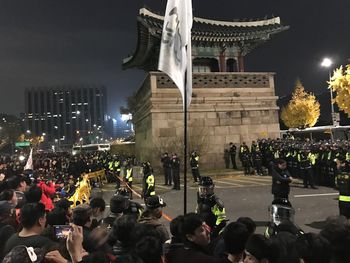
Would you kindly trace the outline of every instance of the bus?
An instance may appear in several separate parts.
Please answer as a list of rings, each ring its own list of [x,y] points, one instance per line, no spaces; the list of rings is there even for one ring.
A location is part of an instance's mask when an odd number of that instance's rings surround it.
[[[330,140],[328,139],[335,140],[349,140],[350,138],[350,126],[315,126],[317,127],[313,127],[300,130],[299,129],[281,130],[281,138],[285,138],[291,135],[295,137],[302,138],[307,138],[312,139],[317,141],[320,140]]]
[[[93,152],[100,151],[110,151],[110,144],[89,144],[87,145],[77,145],[73,146],[72,151],[72,155],[75,155],[81,153]]]

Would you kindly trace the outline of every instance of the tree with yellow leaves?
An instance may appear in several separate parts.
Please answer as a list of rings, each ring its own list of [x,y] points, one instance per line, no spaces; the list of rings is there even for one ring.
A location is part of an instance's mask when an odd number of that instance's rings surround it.
[[[281,118],[285,125],[289,128],[301,128],[301,129],[314,126],[316,123],[320,115],[320,104],[312,93],[307,93],[304,88],[299,78],[296,82],[295,89],[292,95],[292,99],[289,102],[287,106],[283,108],[281,114]]]
[[[336,102],[340,110],[344,111],[347,115],[349,118],[350,116],[350,65],[347,65],[345,71],[342,66],[334,71],[333,75],[328,83],[329,83],[329,88],[331,88],[335,93],[336,91],[336,96],[333,100],[333,103]]]

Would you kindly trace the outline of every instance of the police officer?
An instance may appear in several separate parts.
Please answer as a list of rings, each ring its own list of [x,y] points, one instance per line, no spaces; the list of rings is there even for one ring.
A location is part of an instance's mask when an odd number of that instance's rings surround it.
[[[121,166],[121,162],[119,157],[118,155],[114,161],[114,171],[116,178],[117,188],[120,188],[120,180]]]
[[[162,165],[163,163],[164,177],[164,185],[168,185],[171,186],[172,184],[171,167],[171,162],[170,157],[169,157],[167,152],[165,152],[162,157],[161,159]]]
[[[312,165],[313,159],[313,157],[310,151],[308,150],[303,150],[299,155],[300,170],[303,176],[303,180],[304,188],[308,188],[309,184],[312,189],[317,189],[314,184],[313,173]]]
[[[155,179],[153,174],[153,170],[149,162],[146,162],[142,164],[143,170],[143,183],[142,196],[145,200],[149,197],[155,195]]]
[[[239,154],[240,160],[244,169],[244,174],[246,175],[250,175],[251,171],[250,172],[251,163],[250,156],[250,152],[248,147],[244,141],[240,148]]]
[[[337,182],[339,190],[339,207],[340,215],[342,215],[350,219],[350,176],[349,167],[345,161],[344,157],[340,157],[337,162]]]
[[[232,165],[233,167],[233,169],[237,169],[236,160],[236,151],[237,149],[235,145],[231,142],[230,141],[229,146],[230,146],[229,151],[230,156]]]
[[[210,177],[205,176],[200,178],[197,196],[197,204],[196,213],[200,215],[203,221],[205,221],[207,225],[211,228],[211,235],[214,239],[225,226],[227,221],[225,212],[225,208],[223,203],[214,193],[214,183]]]
[[[125,172],[123,180],[124,180],[124,181],[127,185],[128,189],[130,193],[130,199],[132,199],[132,192],[131,188],[132,190],[133,174],[133,167],[129,164],[131,163],[127,163],[125,167]]]
[[[190,160],[190,164],[193,178],[194,182],[198,182],[199,181],[201,177],[200,178],[199,167],[199,156],[197,152],[195,151],[194,150],[191,154]]]
[[[255,150],[252,154],[252,158],[255,169],[255,173],[260,176],[263,175],[262,166],[262,154],[258,146],[257,146]]]
[[[108,166],[107,173],[107,177],[108,183],[111,183],[115,181],[114,172],[114,162],[112,158],[111,157],[108,159],[107,166],[108,164],[107,168]]]
[[[180,160],[175,152],[172,156],[171,161],[171,170],[173,178],[174,184],[173,189],[176,190],[180,190]]]
[[[273,165],[271,170],[272,178],[272,193],[274,196],[274,201],[279,200],[287,200],[288,202],[289,191],[290,193],[290,187],[289,185],[292,181],[292,177],[291,177],[289,172],[287,169],[287,164],[285,160],[281,159],[276,159],[274,167]]]

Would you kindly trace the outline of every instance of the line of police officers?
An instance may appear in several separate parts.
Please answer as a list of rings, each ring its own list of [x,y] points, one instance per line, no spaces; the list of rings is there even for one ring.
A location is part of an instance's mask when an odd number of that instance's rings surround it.
[[[303,178],[305,187],[315,187],[315,184],[334,187],[336,180],[336,164],[335,160],[341,157],[350,163],[350,143],[347,141],[337,141],[332,143],[327,141],[315,142],[290,139],[278,139],[274,140],[268,139],[257,140],[257,142],[253,141],[250,148],[243,142],[239,148],[238,155],[243,167],[245,174],[249,176],[254,170],[256,174],[260,175],[264,174],[263,167],[266,167],[270,172],[271,162],[278,159],[283,159],[287,161],[288,169],[293,177]],[[234,169],[237,167],[235,162],[236,150],[236,146],[230,143],[229,153],[225,158],[230,157]]]
[[[197,203],[196,211],[211,229],[211,233],[212,237],[217,236],[226,224],[227,219],[223,202],[214,193],[214,184],[211,178],[206,176],[202,177],[199,174],[199,156],[197,152],[193,151],[190,158],[190,164],[194,181],[198,182]],[[133,176],[132,163],[130,159],[123,160],[119,155],[106,155],[102,162],[105,166],[108,176],[110,182],[116,182],[116,188],[120,189],[120,180],[124,181],[129,192],[126,196],[132,199],[132,178]],[[172,189],[180,190],[180,158],[174,153],[170,159],[168,154],[164,153],[161,160],[163,164],[165,180],[166,185],[172,185],[172,178],[174,181],[174,188]],[[150,197],[156,195],[155,182],[155,178],[153,174],[153,169],[149,161],[142,163],[143,176],[141,197],[145,200]],[[122,165],[126,166],[123,178],[119,177],[121,176]]]
[[[310,187],[316,190],[315,184],[331,187],[335,187],[339,189],[339,204],[340,214],[350,218],[350,142],[346,140],[328,141],[323,141],[315,142],[308,140],[296,140],[292,137],[287,139],[265,140],[261,140],[256,143],[252,142],[252,148],[258,148],[262,153],[262,162],[268,167],[272,167],[269,163],[277,159],[281,159],[286,160],[288,169],[293,177],[298,177],[303,179],[304,188]]]

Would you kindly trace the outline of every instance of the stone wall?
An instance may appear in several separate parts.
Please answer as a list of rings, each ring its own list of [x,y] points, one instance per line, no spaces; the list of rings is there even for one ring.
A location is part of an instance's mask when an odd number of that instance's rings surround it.
[[[198,73],[193,75],[193,92],[192,101],[188,115],[189,151],[195,149],[199,151],[201,156],[201,165],[210,168],[224,167],[223,153],[230,141],[238,146],[244,141],[249,144],[253,139],[270,137],[275,138],[279,136],[278,108],[276,104],[277,97],[275,95],[273,73]],[[159,165],[160,154],[165,151],[183,154],[183,114],[182,101],[178,90],[170,79],[165,74],[157,72],[150,72],[149,76],[145,81],[137,94],[139,103],[137,112],[134,117],[136,140],[136,156],[142,160],[150,160],[154,166]]]

